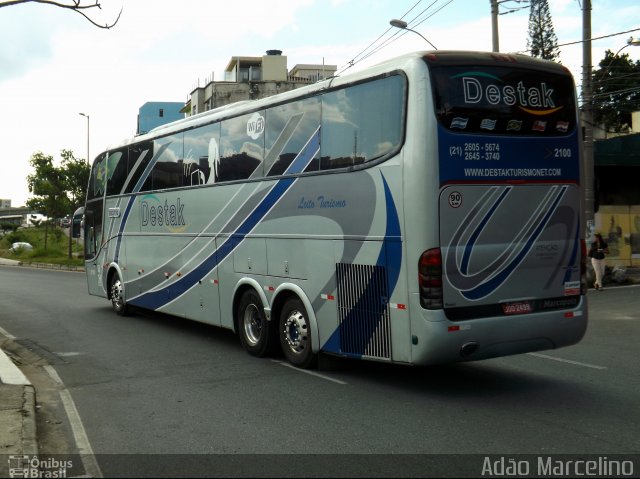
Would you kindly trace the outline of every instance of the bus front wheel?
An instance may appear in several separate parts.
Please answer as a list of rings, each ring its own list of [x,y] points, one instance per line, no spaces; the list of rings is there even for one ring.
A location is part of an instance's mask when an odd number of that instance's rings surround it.
[[[118,315],[122,316],[126,316],[128,312],[128,308],[125,300],[124,293],[124,287],[121,279],[119,274],[115,273],[111,279],[110,288],[110,297],[113,309]]]
[[[274,341],[272,337],[273,326],[267,319],[260,299],[254,290],[247,290],[242,294],[237,311],[237,320],[238,328],[241,344],[248,353],[254,356],[261,357],[266,355],[272,348]]]
[[[296,297],[287,299],[281,311],[279,325],[280,341],[283,352],[288,361],[295,366],[302,368],[310,368],[315,364],[316,356],[312,350],[312,333],[309,318],[305,307],[300,299]]]

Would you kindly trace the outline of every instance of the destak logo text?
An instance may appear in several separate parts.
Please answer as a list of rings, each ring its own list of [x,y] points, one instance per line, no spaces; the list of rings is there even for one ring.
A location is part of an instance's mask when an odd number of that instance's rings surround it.
[[[522,80],[515,84],[505,84],[499,77],[479,72],[471,72],[454,76],[461,79],[464,99],[464,104],[488,104],[494,106],[502,105],[511,106],[517,106],[525,112],[535,115],[547,115],[559,110],[563,106],[557,106],[554,96],[555,90],[544,81],[534,85],[526,85]]]
[[[185,205],[179,196],[170,202],[167,198],[162,202],[156,195],[149,195],[142,198],[140,202],[140,223],[142,227],[154,226],[165,227],[171,230],[186,228],[186,223],[184,213]]]

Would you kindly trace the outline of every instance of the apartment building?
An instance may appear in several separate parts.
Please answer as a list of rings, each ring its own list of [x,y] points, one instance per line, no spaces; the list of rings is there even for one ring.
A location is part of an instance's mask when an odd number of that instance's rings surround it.
[[[190,116],[238,101],[264,98],[279,93],[295,89],[334,76],[337,69],[337,65],[311,64],[300,64],[295,66],[289,71],[287,65],[287,57],[279,50],[268,50],[264,56],[232,56],[224,72],[224,80],[214,81],[213,74],[206,79],[203,86],[198,85],[191,91],[189,99],[182,110],[186,115]]]

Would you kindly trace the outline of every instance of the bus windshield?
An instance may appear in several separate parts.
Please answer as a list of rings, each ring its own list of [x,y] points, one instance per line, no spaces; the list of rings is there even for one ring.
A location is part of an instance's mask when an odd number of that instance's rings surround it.
[[[568,73],[564,74],[525,68],[509,63],[508,66],[478,65],[470,66],[462,65],[433,66],[431,71],[433,80],[435,108],[437,119],[447,130],[478,134],[549,136],[566,135],[572,132],[576,126],[576,116],[573,81]]]

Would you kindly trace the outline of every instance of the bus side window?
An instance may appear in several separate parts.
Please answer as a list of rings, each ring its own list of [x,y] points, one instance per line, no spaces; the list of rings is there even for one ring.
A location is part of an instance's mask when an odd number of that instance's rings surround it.
[[[89,200],[103,197],[105,192],[106,180],[106,155],[101,153],[94,161],[91,170],[88,187],[87,198]]]
[[[267,111],[266,118],[265,148],[266,152],[265,176],[275,176],[282,175],[301,151],[316,131],[320,123],[321,104],[319,97],[313,97],[302,101],[282,105],[271,108]],[[318,162],[312,160],[305,171],[313,171],[318,169]]]
[[[121,150],[112,152],[108,154],[107,163],[107,194],[108,196],[121,194],[124,185],[129,173],[128,154],[128,147]]]
[[[384,156],[399,148],[401,142],[404,113],[404,77],[395,75],[324,94],[322,102],[321,169],[333,169],[358,165]]]
[[[252,177],[262,177],[262,164],[264,156],[264,111],[251,114],[225,120],[221,124],[221,134],[219,147],[220,161],[216,172],[215,183],[238,180],[247,179],[253,174],[256,169],[261,169]]]
[[[202,184],[214,183],[216,173],[220,160],[219,146],[220,128],[220,123],[213,123],[185,132],[184,137],[184,167],[187,184],[192,186]]]
[[[184,173],[183,133],[167,136],[154,141],[154,151],[158,152],[159,156],[152,170],[152,189],[155,190],[175,188],[185,186]]]
[[[100,199],[87,202],[84,212],[85,244],[85,253],[86,259],[93,259],[98,252],[102,239],[103,208],[104,200]]]

